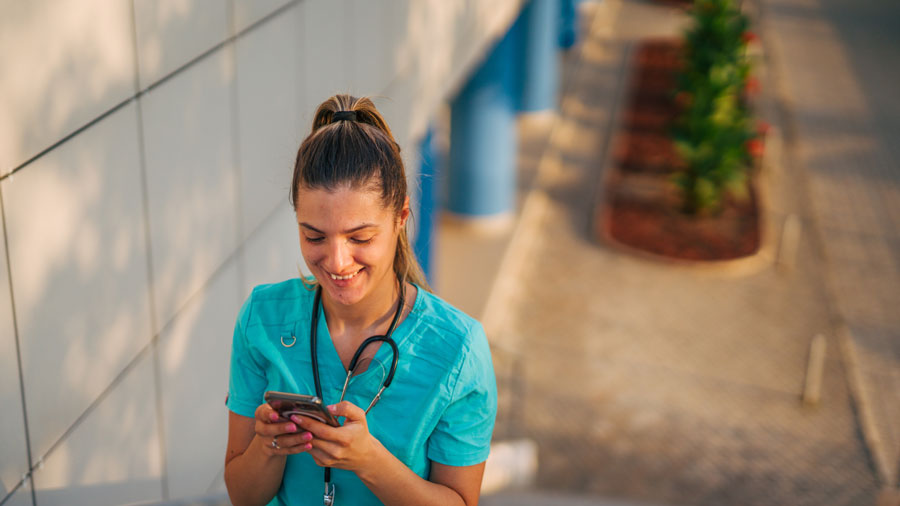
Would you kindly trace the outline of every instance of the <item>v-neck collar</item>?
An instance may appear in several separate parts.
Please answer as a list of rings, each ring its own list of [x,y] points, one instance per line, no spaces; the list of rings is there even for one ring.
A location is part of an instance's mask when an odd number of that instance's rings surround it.
[[[327,325],[327,319],[324,314],[324,306],[320,305],[317,324],[317,329],[320,381],[322,382],[323,396],[326,396],[325,402],[332,402],[332,397],[328,395],[329,391],[333,393],[333,402],[337,402],[347,374],[333,341]],[[410,311],[402,321],[398,323],[392,334],[392,338],[395,342],[402,357],[402,348],[414,324],[411,317],[418,311],[422,298],[420,294],[421,288],[416,285],[416,296]],[[365,371],[354,377],[351,383],[367,383],[380,380],[384,377],[380,372],[380,368],[370,365]],[[382,362],[385,368],[384,376],[389,369],[392,359],[390,346],[382,342],[372,359]]]

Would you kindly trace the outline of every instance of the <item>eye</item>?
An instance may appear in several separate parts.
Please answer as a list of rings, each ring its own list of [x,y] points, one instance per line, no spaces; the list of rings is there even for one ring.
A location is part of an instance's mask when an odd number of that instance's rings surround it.
[[[364,244],[368,243],[372,241],[373,237],[362,238],[358,237],[352,237],[351,236],[350,241],[356,244]]]
[[[311,237],[309,236],[304,236],[304,239],[309,243],[316,244],[320,243],[324,241],[324,237],[322,236]]]

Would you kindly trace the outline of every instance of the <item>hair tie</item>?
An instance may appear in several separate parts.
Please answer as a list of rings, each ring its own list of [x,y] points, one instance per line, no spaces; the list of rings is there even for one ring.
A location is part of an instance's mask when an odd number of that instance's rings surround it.
[[[356,111],[338,111],[333,114],[332,123],[345,120],[357,121],[357,115]]]

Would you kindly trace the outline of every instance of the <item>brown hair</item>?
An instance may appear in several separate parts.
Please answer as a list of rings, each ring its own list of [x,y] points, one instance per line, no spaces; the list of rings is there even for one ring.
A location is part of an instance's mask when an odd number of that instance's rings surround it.
[[[346,184],[355,189],[380,190],[383,205],[392,207],[396,214],[400,213],[407,196],[407,182],[399,144],[395,141],[387,124],[370,99],[366,97],[359,98],[343,94],[330,97],[319,106],[314,117],[311,132],[301,144],[296,158],[290,195],[290,201],[295,210],[299,188],[334,190]],[[423,272],[410,246],[405,225],[399,235],[392,268],[399,280],[411,282],[426,290],[431,291]],[[355,118],[334,120],[335,113],[349,111],[355,113]]]

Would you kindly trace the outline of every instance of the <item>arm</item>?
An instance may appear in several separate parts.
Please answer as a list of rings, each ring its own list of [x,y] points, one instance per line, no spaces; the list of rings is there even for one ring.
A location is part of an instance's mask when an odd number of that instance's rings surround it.
[[[231,501],[236,505],[245,505],[265,504],[277,494],[281,484],[287,455],[309,451],[309,441],[313,437],[307,432],[301,431],[296,423],[298,417],[292,417],[292,421],[278,421],[279,417],[267,403],[257,408],[254,418],[245,417],[229,411],[229,425],[224,477]],[[277,436],[278,449],[271,447],[273,436]]]
[[[422,479],[379,444],[385,455],[381,458],[381,462],[370,467],[368,473],[358,473],[361,479],[383,503],[393,506],[418,505],[440,505],[477,506],[485,463],[468,466],[458,467],[432,462],[429,480]]]
[[[391,506],[413,505],[418,506],[477,506],[484,467],[484,463],[462,467],[448,466],[433,462],[429,481],[421,478],[395,457],[373,436],[368,432],[364,410],[346,401],[328,408],[337,416],[347,417],[342,427],[335,428],[304,417],[299,424],[313,435],[311,455],[318,465],[353,470],[364,484],[385,504]]]

